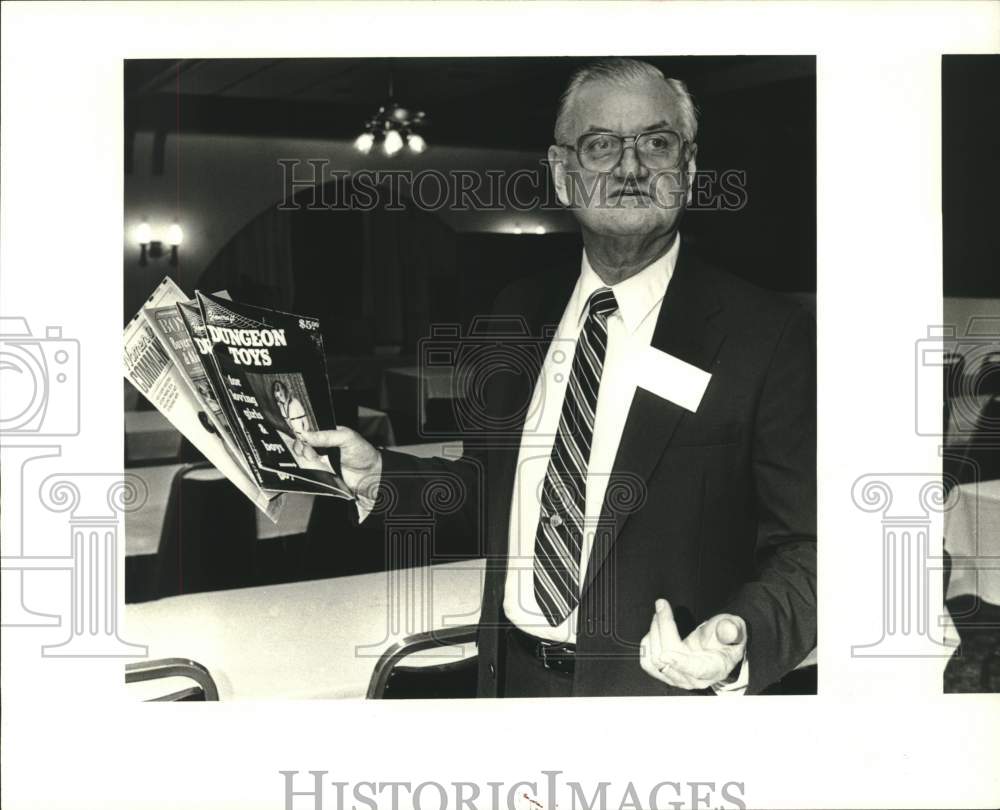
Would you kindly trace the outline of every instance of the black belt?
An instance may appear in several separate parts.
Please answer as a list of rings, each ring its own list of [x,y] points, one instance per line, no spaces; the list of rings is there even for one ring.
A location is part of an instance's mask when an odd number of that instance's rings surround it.
[[[568,674],[573,674],[575,669],[575,644],[556,642],[536,637],[521,630],[512,624],[510,632],[514,640],[525,650],[534,657],[539,660],[544,668]]]

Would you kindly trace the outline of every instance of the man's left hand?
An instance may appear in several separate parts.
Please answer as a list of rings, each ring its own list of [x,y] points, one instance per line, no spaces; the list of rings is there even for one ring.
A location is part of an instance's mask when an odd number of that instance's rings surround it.
[[[719,614],[703,622],[685,638],[681,640],[669,603],[664,599],[657,599],[649,633],[641,641],[641,666],[647,674],[669,685],[688,690],[700,690],[719,684],[731,674],[745,657],[747,631],[744,619],[730,614]]]

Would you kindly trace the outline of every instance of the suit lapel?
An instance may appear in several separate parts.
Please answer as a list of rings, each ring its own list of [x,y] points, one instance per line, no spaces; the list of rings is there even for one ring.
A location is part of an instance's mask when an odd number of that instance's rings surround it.
[[[686,410],[643,389],[636,388],[611,474],[599,524],[610,528],[598,532],[592,548],[584,589],[590,586],[615,542],[619,539],[631,512],[619,505],[629,502],[628,495],[646,487],[654,469],[668,446]],[[710,320],[719,309],[719,303],[697,260],[681,252],[665,295],[651,342],[653,347],[706,371],[710,371],[724,336]]]

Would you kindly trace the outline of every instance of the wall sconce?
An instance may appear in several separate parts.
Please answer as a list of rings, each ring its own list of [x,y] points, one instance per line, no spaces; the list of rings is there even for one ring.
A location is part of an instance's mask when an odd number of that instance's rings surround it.
[[[515,223],[515,225],[511,232],[516,235],[534,234],[535,235],[544,235],[548,232],[545,227],[540,225],[527,228],[522,227],[519,223]]]
[[[166,254],[163,241],[152,239],[152,230],[148,223],[144,221],[136,227],[135,237],[140,246],[139,266],[148,266],[149,259],[158,260]],[[183,232],[178,223],[174,222],[167,228],[166,243],[170,248],[170,257],[169,262],[171,266],[176,266],[178,262],[178,249],[183,239]]]

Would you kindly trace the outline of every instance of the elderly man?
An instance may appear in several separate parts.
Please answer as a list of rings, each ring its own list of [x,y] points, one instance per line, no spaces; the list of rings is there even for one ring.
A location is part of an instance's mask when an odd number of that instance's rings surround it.
[[[418,459],[376,449],[346,428],[305,436],[316,447],[340,447],[344,477],[364,502],[380,487],[394,487],[397,504],[416,497],[416,476],[457,475],[471,496],[463,512],[468,532],[483,529],[487,572],[478,634],[480,696],[551,696],[759,692],[794,668],[815,645],[815,342],[811,317],[792,303],[706,265],[682,246],[679,229],[695,170],[697,113],[684,84],[635,59],[609,59],[578,70],[561,99],[549,160],[557,194],[580,222],[584,249],[578,276],[566,279],[546,275],[515,285],[499,297],[495,313],[522,317],[547,350],[522,373],[523,397],[512,375],[488,377],[482,396],[493,433],[458,462]]]

